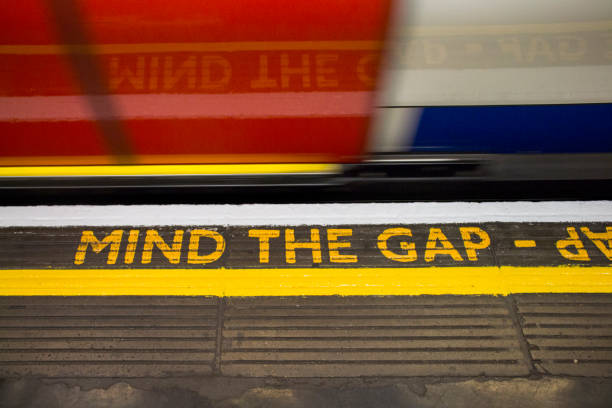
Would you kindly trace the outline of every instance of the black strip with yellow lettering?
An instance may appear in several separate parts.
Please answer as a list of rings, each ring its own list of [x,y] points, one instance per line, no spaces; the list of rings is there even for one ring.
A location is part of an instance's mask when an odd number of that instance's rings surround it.
[[[335,268],[458,266],[609,266],[612,261],[612,227],[602,223],[486,223],[482,224],[388,225],[303,226],[280,227],[268,226],[246,227],[193,226],[133,227],[16,227],[0,229],[0,269],[181,268],[302,268],[306,267]]]

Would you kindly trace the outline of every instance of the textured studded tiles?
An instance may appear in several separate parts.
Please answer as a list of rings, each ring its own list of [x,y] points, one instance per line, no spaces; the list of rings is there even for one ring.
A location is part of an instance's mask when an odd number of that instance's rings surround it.
[[[529,372],[520,350],[515,328],[503,298],[484,296],[431,296],[427,297],[389,297],[242,298],[229,299],[224,314],[221,373],[226,375],[319,377],[452,375],[463,376],[486,375],[524,375]]]
[[[559,375],[600,376],[612,376],[612,295],[565,295],[536,294],[517,296],[517,304],[525,336],[536,368],[543,373]]]
[[[211,374],[215,353],[215,340],[217,325],[217,298],[129,297],[0,297],[0,377],[29,376],[58,377],[128,377]]]
[[[165,377],[209,375],[256,377],[448,376],[524,376],[536,373],[557,375],[612,376],[612,295],[592,294],[531,294],[506,297],[484,296],[297,297],[212,298],[208,297],[0,297],[0,377]]]

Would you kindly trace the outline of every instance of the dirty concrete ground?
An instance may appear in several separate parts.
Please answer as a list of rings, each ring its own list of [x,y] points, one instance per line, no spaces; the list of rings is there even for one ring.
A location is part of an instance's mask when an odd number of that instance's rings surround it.
[[[419,408],[488,408],[493,407],[552,408],[612,407],[612,379],[596,379],[552,377],[499,379],[491,378],[452,379],[444,378],[409,379],[253,379],[203,377],[178,379],[118,379],[96,380],[78,379],[48,380],[32,379],[4,380],[0,387],[0,401],[3,408],[100,408],[104,407],[125,408],[265,408],[365,407],[384,408],[402,407]]]

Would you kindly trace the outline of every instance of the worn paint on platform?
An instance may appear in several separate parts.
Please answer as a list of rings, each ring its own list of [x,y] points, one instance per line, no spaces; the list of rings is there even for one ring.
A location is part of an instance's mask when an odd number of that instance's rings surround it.
[[[0,295],[222,295],[245,296],[280,295],[334,295],[498,294],[546,292],[612,292],[612,227],[602,223],[486,223],[478,224],[256,227],[185,226],[136,228],[122,227],[9,228],[0,229],[0,266],[2,283]]]

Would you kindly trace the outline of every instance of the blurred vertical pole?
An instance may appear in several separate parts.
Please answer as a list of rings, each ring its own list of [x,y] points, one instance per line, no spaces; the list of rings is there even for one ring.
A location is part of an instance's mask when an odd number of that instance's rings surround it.
[[[76,0],[46,0],[54,20],[59,39],[75,75],[76,79],[91,110],[98,129],[106,144],[108,150],[118,164],[128,164],[133,162],[132,150],[124,127],[121,121],[120,111],[114,102],[101,68],[99,60],[95,52],[95,46],[91,42],[84,17]]]

